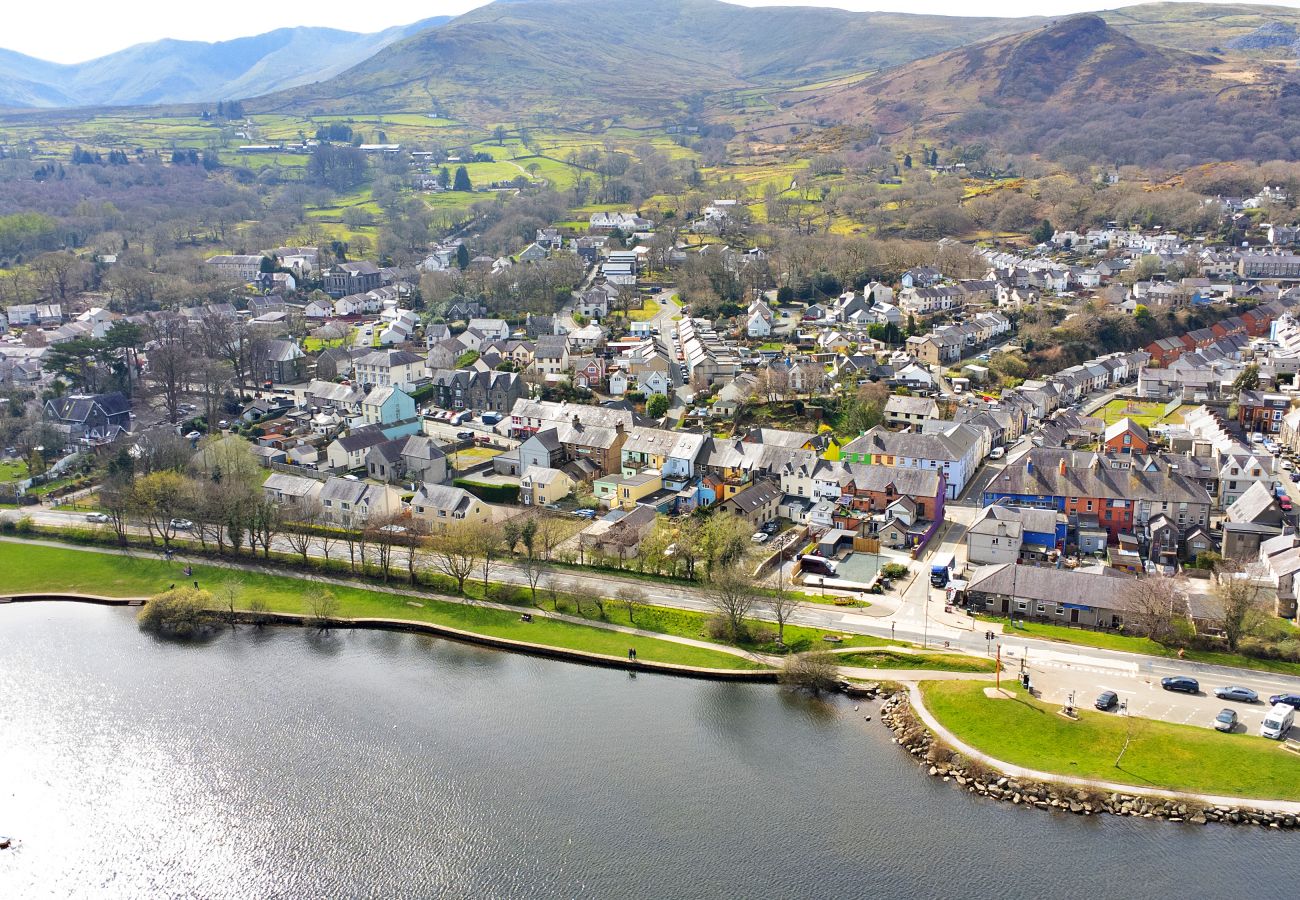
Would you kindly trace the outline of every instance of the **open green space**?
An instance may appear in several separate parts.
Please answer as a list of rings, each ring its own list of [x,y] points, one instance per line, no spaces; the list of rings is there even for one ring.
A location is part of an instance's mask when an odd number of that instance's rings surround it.
[[[1049,773],[1132,784],[1137,786],[1260,799],[1300,799],[1300,758],[1282,748],[1280,743],[1249,734],[1223,734],[1211,729],[1082,710],[1077,722],[1058,715],[1058,707],[1026,697],[1022,691],[1012,691],[1009,699],[991,699],[985,694],[986,682],[951,681],[922,683],[925,705],[942,724],[966,744],[1001,761]]]
[[[1146,429],[1158,424],[1181,424],[1185,413],[1190,407],[1186,405],[1179,407],[1166,416],[1164,410],[1166,404],[1157,402],[1148,402],[1114,399],[1107,403],[1098,413],[1108,426],[1124,418],[1128,418]]]
[[[17,592],[67,591],[112,596],[150,596],[179,581],[197,580],[202,587],[218,594],[224,585],[239,582],[243,605],[254,596],[263,598],[271,611],[302,613],[309,582],[303,579],[196,564],[187,580],[182,562],[166,562],[150,557],[128,557],[78,550],[0,542],[0,591]],[[338,601],[338,615],[351,618],[379,617],[430,622],[490,636],[621,657],[633,646],[642,660],[715,668],[757,669],[761,664],[727,653],[609,631],[600,628],[535,617],[532,622],[522,622],[518,613],[439,600],[422,594],[394,594],[357,587],[330,586]]]
[[[939,671],[959,672],[992,673],[997,668],[994,661],[975,657],[952,654],[924,653],[908,653],[891,650],[870,650],[859,652],[836,654],[836,660],[841,665],[861,668],[902,670],[923,669]]]
[[[28,467],[26,461],[22,460],[5,460],[0,463],[0,483],[10,483],[20,481],[28,477]]]
[[[978,616],[982,620],[1001,622],[1006,633],[1105,649],[1156,656],[1173,657],[1177,655],[1177,648],[1167,647],[1144,637],[1105,631],[1096,631],[1018,619],[1013,630],[1006,616]],[[1233,653],[1189,649],[1184,651],[1184,659],[1209,664],[1249,669],[1287,675],[1300,676],[1300,663],[1277,659],[1264,659]],[[1295,630],[1281,619],[1275,623],[1280,630],[1291,631]]]

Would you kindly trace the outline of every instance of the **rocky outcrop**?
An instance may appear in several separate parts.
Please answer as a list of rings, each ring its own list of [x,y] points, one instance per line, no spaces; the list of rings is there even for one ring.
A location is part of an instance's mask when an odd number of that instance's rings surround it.
[[[1105,814],[1157,819],[1201,825],[1214,822],[1286,829],[1297,828],[1297,816],[1290,814],[1252,809],[1242,806],[1209,806],[1176,798],[1093,790],[1011,777],[966,759],[940,743],[913,713],[906,694],[898,693],[888,698],[881,707],[880,719],[893,733],[895,742],[916,759],[929,775],[973,794],[1014,804],[1084,816]]]

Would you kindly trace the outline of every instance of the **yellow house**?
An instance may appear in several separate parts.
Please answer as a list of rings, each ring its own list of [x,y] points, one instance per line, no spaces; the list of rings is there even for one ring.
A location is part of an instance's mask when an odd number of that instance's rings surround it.
[[[544,506],[555,503],[572,493],[574,488],[574,481],[569,475],[560,470],[548,467],[530,466],[521,477],[520,499],[525,506]]]
[[[628,510],[635,508],[640,500],[662,489],[663,485],[661,474],[658,470],[648,469],[632,475],[610,475],[593,481],[593,492],[599,503],[612,508],[616,507]]]

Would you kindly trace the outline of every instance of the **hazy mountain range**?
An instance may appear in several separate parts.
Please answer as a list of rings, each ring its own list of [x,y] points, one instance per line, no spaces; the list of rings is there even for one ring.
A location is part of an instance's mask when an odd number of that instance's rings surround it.
[[[57,64],[0,48],[0,107],[130,106],[239,99],[329,78],[369,58],[392,43],[446,23],[450,17],[437,17],[368,34],[313,27],[285,28],[254,36],[213,43],[169,39],[136,45],[103,57],[77,64]]]

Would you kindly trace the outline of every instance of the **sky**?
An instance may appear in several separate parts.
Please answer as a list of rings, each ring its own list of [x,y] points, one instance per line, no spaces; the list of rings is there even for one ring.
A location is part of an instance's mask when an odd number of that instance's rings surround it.
[[[438,15],[456,15],[483,4],[482,0],[371,0],[360,5],[353,0],[316,0],[308,4],[267,3],[262,0],[225,0],[218,6],[162,0],[129,0],[123,3],[107,3],[102,0],[61,0],[54,8],[24,0],[10,0],[0,15],[0,47],[51,61],[69,63],[95,58],[132,45],[166,38],[211,41],[223,40],[299,25],[320,25],[354,31],[372,32]],[[751,6],[794,5],[825,6],[857,10],[884,10],[915,13],[997,16],[1052,15],[1131,5],[1120,0],[986,0],[978,5],[962,0],[743,0],[729,0]],[[1269,0],[1274,5],[1300,6],[1300,0]],[[655,0],[630,0],[651,3]]]

